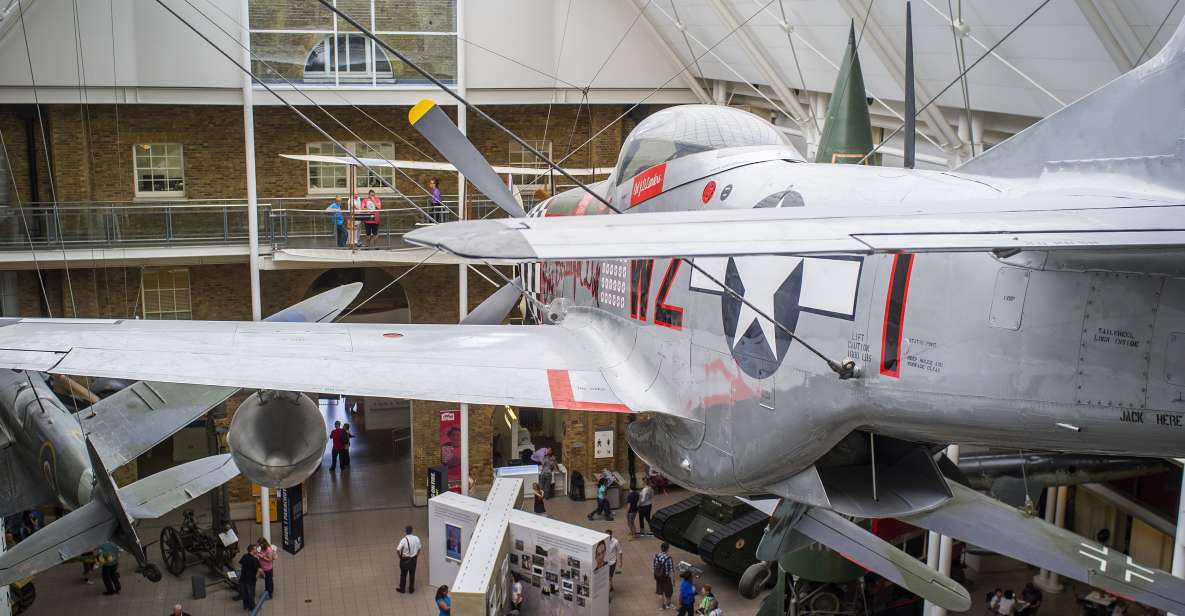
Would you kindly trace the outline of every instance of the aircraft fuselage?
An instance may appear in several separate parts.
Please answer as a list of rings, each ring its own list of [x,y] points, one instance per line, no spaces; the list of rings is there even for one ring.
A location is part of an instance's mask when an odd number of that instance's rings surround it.
[[[658,356],[652,383],[679,415],[646,413],[630,427],[631,443],[640,456],[678,481],[702,492],[742,494],[765,492],[813,464],[855,429],[923,443],[972,443],[1020,449],[1178,457],[1185,453],[1185,280],[1160,266],[1156,255],[1130,263],[1127,273],[1107,271],[1072,255],[1056,261],[1028,253],[1005,257],[972,252],[860,256],[790,256],[697,258],[694,268],[679,259],[552,262],[538,264],[533,285],[544,303],[560,297],[637,328],[635,357]],[[1005,190],[976,179],[946,173],[794,162],[773,148],[742,148],[691,155],[649,169],[609,190],[613,203],[625,210],[658,211],[737,207],[811,207],[812,197],[849,197],[854,207],[887,202],[996,197]],[[860,370],[859,378],[842,380],[788,331],[834,360],[854,359]],[[605,213],[586,202],[570,214]],[[746,298],[747,304],[721,290],[718,280]],[[777,319],[776,327],[757,311]]]

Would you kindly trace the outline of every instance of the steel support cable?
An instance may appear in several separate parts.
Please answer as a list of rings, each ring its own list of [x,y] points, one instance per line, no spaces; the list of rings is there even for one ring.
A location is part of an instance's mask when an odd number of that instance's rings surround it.
[[[987,52],[1006,67],[1014,72],[1031,85],[1050,98],[1060,106],[1064,107],[1068,104],[1062,100],[1023,71],[1000,55],[991,50],[995,48],[994,46],[990,48],[976,37],[968,33],[967,38]],[[928,0],[919,0],[937,14],[945,18],[948,16],[935,6]],[[955,25],[952,20],[951,25]]]
[[[345,314],[341,315],[339,320],[343,320],[351,315],[351,314],[398,282],[425,263],[431,258],[441,251],[435,248],[433,251],[407,270],[403,272],[385,285],[378,291],[348,310]]]
[[[783,0],[778,0],[780,10],[782,17],[782,26],[786,34],[787,40],[791,50],[793,59],[800,82],[801,91],[805,92],[808,91],[801,65],[794,44],[794,40],[784,6]],[[813,111],[810,114],[810,118],[815,129],[818,134],[822,135],[822,130],[818,123],[816,115]]]
[[[678,78],[683,72],[687,71],[691,65],[710,53],[714,49],[728,39],[758,14],[753,14],[723,36],[715,43],[707,48],[703,53],[697,56],[693,55],[692,60],[684,64],[669,78],[654,88],[639,100],[614,119],[607,123],[587,140],[575,149],[570,151],[563,157],[551,164],[557,167],[593,141],[598,137],[631,113],[671,82]],[[545,174],[540,174],[531,179],[532,183]],[[768,0],[764,6],[767,6],[776,0]],[[612,210],[621,213],[617,209],[610,206]],[[656,3],[655,8],[661,8]],[[598,198],[604,204],[604,199]],[[587,187],[581,186],[587,191]]]
[[[458,40],[470,46],[475,47],[486,52],[512,63],[522,68],[529,70],[554,81],[565,85],[576,90],[581,90],[580,86],[569,81],[563,79],[554,74],[551,74],[534,67],[470,40],[458,37]]]
[[[986,58],[990,56],[992,52],[1007,40],[1052,0],[1043,0],[1039,5],[1007,33],[983,55],[978,58],[959,75],[917,110],[915,114],[915,119],[926,109],[936,102],[945,92],[958,83],[961,78]],[[857,163],[863,164],[870,156],[878,151],[881,146],[905,128],[903,123],[876,146]]]
[[[434,157],[426,153],[413,143],[401,135],[395,132],[363,109],[346,98],[335,89],[325,90],[355,110],[412,149],[429,161],[435,161]],[[249,25],[243,24],[234,16],[228,13],[211,0],[205,0],[206,4],[213,8],[240,29],[250,35]],[[269,69],[281,76],[277,70],[268,65]],[[231,37],[227,36],[237,41],[237,37]],[[264,60],[258,60],[265,64]]]
[[[565,47],[572,4],[572,0],[568,0],[560,44],[555,61],[553,71],[558,75],[561,62]],[[548,104],[543,133],[543,141],[547,140],[548,129],[553,106],[558,92],[559,79],[558,76],[553,78],[552,97]]]
[[[685,31],[686,26],[682,21],[678,13],[675,0],[670,0],[672,12],[677,20],[676,27],[678,28],[687,48],[689,56],[694,64],[698,73],[701,81],[706,81],[701,66],[698,61],[693,50],[688,37]]]
[[[647,0],[645,4],[638,10],[633,20],[602,62],[590,80],[585,89],[591,88],[593,84],[632,31],[642,17],[646,8],[654,1],[652,0]]]
[[[770,15],[783,28],[789,28],[792,35],[798,38],[799,42],[804,45],[824,62],[838,71],[840,67],[839,64],[828,57],[820,50],[812,44],[796,30],[790,27],[788,22],[778,22],[778,16],[767,10],[763,11]],[[904,116],[882,99],[874,93],[867,91],[867,83],[866,86],[866,94],[882,107],[891,115],[899,120],[904,120]],[[922,131],[917,132],[924,139],[936,147],[941,148],[938,142]],[[761,0],[753,0],[754,4],[761,5]]]
[[[114,0],[109,0],[109,23],[111,39],[111,52],[113,76],[112,95],[113,99],[115,134],[114,144],[118,178],[122,176],[122,158],[120,142],[120,127],[118,77],[118,61],[117,63],[114,11]],[[128,304],[128,289],[127,270],[126,247],[120,247],[125,258],[121,260],[122,286],[124,295],[122,316],[132,317]],[[118,221],[113,216],[113,222]]]
[[[35,108],[46,162],[46,172],[52,198],[55,224],[56,225],[71,306],[74,316],[78,317],[74,296],[68,257],[65,247],[56,192],[56,184],[53,177],[53,169],[49,156],[49,144],[40,107],[38,91],[24,16],[23,6],[18,0],[17,4],[19,21],[21,26],[22,36],[26,52]],[[51,309],[47,302],[47,311]]]
[[[1159,34],[1180,2],[1180,0],[1175,0],[1166,14],[1141,52],[1134,65],[1138,65],[1141,63]]]
[[[422,191],[425,196],[431,197],[431,193],[424,186],[420,184],[405,171],[395,165],[373,146],[312,98],[296,84],[288,79],[272,65],[261,58],[239,40],[197,7],[189,0],[183,0],[188,5],[242,49],[248,52],[252,59],[261,63],[264,67],[277,75],[286,85],[299,94],[320,111],[349,133],[353,138],[359,142],[398,172],[405,178]],[[387,184],[396,194],[411,203],[410,199],[402,192]],[[389,132],[393,132],[384,126],[382,127]],[[383,182],[381,175],[376,178]],[[207,4],[211,4],[210,0],[206,0]],[[368,171],[374,172],[368,168]],[[245,31],[249,34],[249,30]]]
[[[48,317],[53,318],[52,308],[49,299],[44,280],[27,220],[24,211],[24,206],[20,196],[19,186],[13,180],[12,185],[17,204],[17,209],[26,236],[42,296],[48,313]],[[2,129],[0,129],[0,147],[3,151],[10,179],[15,178],[12,163]]]
[[[166,10],[185,25],[212,48],[245,73],[294,113],[313,128],[325,138],[347,153],[351,159],[376,177],[396,194],[402,197],[416,210],[430,220],[434,220],[431,215],[378,174],[369,166],[364,163],[353,153],[348,150],[318,124],[310,118],[272,88],[258,78],[249,68],[244,66],[219,47],[203,33],[176,12],[162,0],[155,0],[157,4]]]
[[[480,108],[472,104],[429,72],[423,69],[404,54],[394,48],[334,5],[333,0],[317,0],[324,6],[343,19],[350,25],[413,69],[462,105],[510,137],[539,160],[546,162],[588,194],[612,210],[621,212],[608,201],[560,167],[512,131],[508,129]]]
[[[81,33],[77,0],[73,0],[72,4],[76,62],[76,69],[78,77],[79,102],[80,106],[80,120],[85,128],[87,141],[87,155],[90,161],[90,168],[88,176],[93,176],[98,166],[94,154],[94,136],[89,105],[89,96],[86,75],[85,57],[83,53]],[[97,260],[92,260],[91,276],[96,310],[100,310]],[[103,266],[106,310],[94,316],[107,316],[111,314],[110,301],[111,296],[107,268]]]

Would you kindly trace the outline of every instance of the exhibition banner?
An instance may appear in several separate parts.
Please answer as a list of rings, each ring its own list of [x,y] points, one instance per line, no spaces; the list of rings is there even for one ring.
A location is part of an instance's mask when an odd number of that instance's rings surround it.
[[[447,468],[448,490],[454,492],[461,493],[461,461],[462,449],[460,419],[460,410],[455,410],[441,411],[440,421],[441,464]]]
[[[278,490],[280,508],[282,547],[291,554],[297,554],[303,547],[304,542],[303,529],[303,493],[302,484],[298,484],[289,488],[282,488]]]

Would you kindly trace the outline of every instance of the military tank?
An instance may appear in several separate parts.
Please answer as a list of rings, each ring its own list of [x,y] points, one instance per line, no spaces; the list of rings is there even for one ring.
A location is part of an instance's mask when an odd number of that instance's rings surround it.
[[[695,495],[658,511],[652,517],[652,529],[655,536],[672,545],[699,555],[704,562],[738,579],[756,560],[756,550],[769,517],[736,498]]]

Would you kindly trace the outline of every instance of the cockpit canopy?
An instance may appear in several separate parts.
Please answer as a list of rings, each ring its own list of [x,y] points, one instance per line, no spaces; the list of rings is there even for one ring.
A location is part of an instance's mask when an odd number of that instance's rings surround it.
[[[616,182],[620,183],[657,164],[697,153],[724,148],[767,145],[772,146],[790,146],[783,133],[769,122],[755,115],[738,109],[715,105],[684,105],[661,110],[648,117],[636,126],[624,142],[615,171]]]

